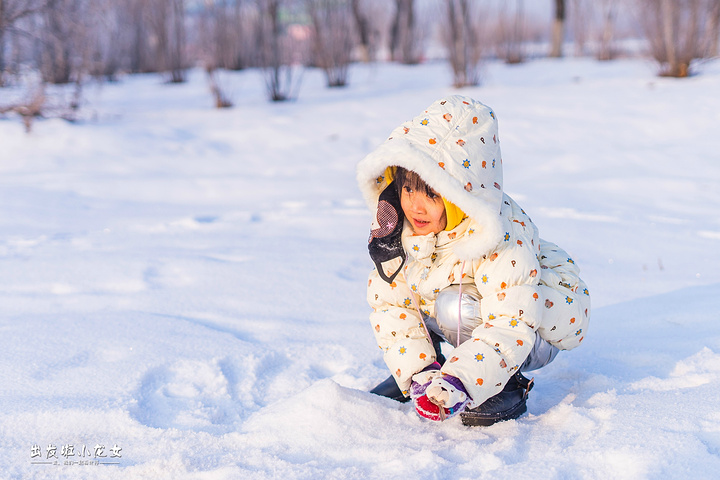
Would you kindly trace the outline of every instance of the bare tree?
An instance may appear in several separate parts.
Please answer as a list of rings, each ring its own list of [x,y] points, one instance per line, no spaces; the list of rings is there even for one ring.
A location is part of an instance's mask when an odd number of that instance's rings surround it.
[[[185,52],[186,34],[184,22],[185,18],[185,9],[184,0],[139,0],[138,11],[142,16],[141,22],[147,22],[147,41],[140,41],[137,46],[151,45],[151,53],[148,59],[149,71],[157,71],[168,72],[170,76],[169,81],[173,83],[181,83],[185,81],[185,74],[187,67]]]
[[[383,17],[385,18],[383,4],[386,0],[351,0],[351,5],[358,37],[359,54],[361,61],[366,62],[374,61],[380,48],[381,36],[381,28],[380,24]]]
[[[386,0],[350,0],[358,38],[358,43],[360,60],[364,62],[374,61],[381,46],[385,22],[387,6]]]
[[[313,33],[315,61],[325,72],[328,87],[341,87],[347,84],[348,71],[355,43],[355,33],[353,27],[353,17],[351,7],[348,1],[324,0],[306,0],[308,11],[312,20],[314,29]]]
[[[563,56],[562,47],[564,38],[565,22],[566,15],[565,14],[565,0],[554,0],[554,19],[552,28],[551,45],[551,49],[550,56],[558,58]]]
[[[285,101],[295,98],[297,88],[300,82],[295,65],[299,60],[298,55],[301,51],[302,45],[300,45],[302,38],[292,38],[288,33],[290,25],[287,20],[287,15],[280,17],[288,5],[282,0],[261,0],[259,39],[259,64],[263,67],[268,95],[272,101]]]
[[[74,73],[77,80],[82,61],[81,57],[84,43],[84,38],[87,33],[87,24],[81,23],[87,18],[81,15],[82,7],[82,0],[48,0],[44,13],[44,21],[41,36],[41,52],[40,67],[44,80],[50,83],[63,84],[72,82]]]
[[[74,82],[78,90],[82,89],[83,77],[88,74],[110,80],[114,80],[127,53],[127,30],[120,14],[127,6],[126,0],[119,0],[115,2],[91,0],[48,0],[44,13],[42,26],[38,30],[40,50],[39,63],[43,78],[46,82],[60,84]]]
[[[444,29],[444,40],[448,50],[450,63],[454,74],[454,86],[458,88],[466,86],[473,86],[479,84],[479,67],[482,52],[478,34],[479,26],[475,19],[475,12],[471,11],[471,6],[469,0],[447,0],[448,28]]]
[[[259,7],[255,1],[247,4],[242,0],[237,0],[235,4],[235,14],[233,22],[233,27],[235,34],[233,41],[237,44],[236,63],[230,67],[234,69],[239,69],[258,66],[258,57],[257,52],[260,47],[259,43],[260,35],[260,11]]]
[[[615,59],[617,52],[615,46],[615,23],[617,14],[618,0],[601,0],[600,4],[601,24],[598,34],[598,48],[596,54],[596,58],[603,61]]]
[[[702,48],[706,55],[707,58],[713,58],[718,56],[718,41],[720,37],[720,0],[713,0],[709,5],[705,28],[706,33],[705,38],[705,44]]]
[[[114,79],[128,53],[127,24],[121,13],[127,9],[128,0],[107,1],[89,0],[45,0],[45,6],[34,22],[27,24],[28,31],[27,36],[34,40],[36,48],[35,61],[44,81],[57,84],[75,82],[77,88],[81,88],[80,83],[86,74]]]
[[[40,13],[46,6],[48,0],[0,0],[0,88],[4,85],[7,66],[5,55],[7,36],[14,34],[29,34],[17,26],[23,19]]]
[[[507,63],[522,63],[525,59],[524,44],[526,40],[526,32],[523,0],[514,0],[512,8],[509,3],[504,3],[504,7],[501,12],[498,24],[499,28],[500,45],[498,57],[503,58]]]
[[[422,57],[422,45],[420,32],[416,16],[414,0],[395,0],[396,8],[394,19],[391,29],[390,48],[392,60],[407,64],[415,64],[419,63]]]
[[[146,0],[127,0],[126,9],[120,10],[121,21],[129,31],[128,59],[130,72],[139,73],[157,72],[162,68],[158,59],[160,55],[158,45],[158,36],[154,33],[157,22],[153,22],[155,8],[153,3]]]
[[[358,36],[361,60],[364,62],[369,62],[373,55],[371,42],[372,34],[370,17],[363,8],[361,0],[351,0],[351,7],[357,30]]]
[[[628,23],[628,19],[622,16],[628,12],[623,10],[624,6],[621,0],[572,0],[572,7],[570,11],[571,23],[575,45],[575,50],[577,55],[592,53],[598,60],[605,61],[614,59],[621,53],[617,41],[619,24]],[[588,44],[593,47],[585,49]]]
[[[231,10],[227,0],[214,0],[216,1],[206,2],[210,23],[209,29],[211,33],[212,63],[214,66],[222,68],[231,68],[236,65],[238,58],[236,51],[236,45],[233,33],[237,26],[234,22],[235,12],[235,4]]]
[[[169,38],[167,53],[168,68],[171,77],[170,80],[173,83],[183,83],[186,79],[186,74],[187,64],[185,57],[186,34],[184,20],[185,22],[185,4],[184,0],[169,0],[168,10],[169,16],[168,20]]]
[[[7,105],[0,105],[0,115],[7,113],[15,113],[20,116],[24,124],[26,133],[30,133],[32,129],[32,125],[35,118],[42,116],[42,112],[46,99],[44,89],[44,85],[42,85],[36,89],[34,93],[29,96],[27,100]]]
[[[130,4],[129,0],[119,0],[109,1],[94,1],[87,4],[84,13],[88,31],[85,37],[89,40],[84,43],[83,65],[82,69],[97,79],[104,79],[108,81],[116,81],[120,72],[129,68],[130,47],[132,43],[132,30],[128,15]]]
[[[640,0],[639,6],[643,27],[650,46],[651,54],[660,66],[659,74],[663,76],[685,77],[691,74],[691,68],[694,61],[707,57],[717,50],[718,33],[717,24],[720,13],[717,0],[660,0],[659,9],[656,2]]]
[[[205,5],[199,14],[199,18],[195,25],[195,51],[206,68],[219,68],[237,70],[257,65],[257,53],[259,46],[259,17],[257,3],[240,0],[206,0]]]
[[[208,79],[208,84],[212,95],[214,99],[216,108],[229,108],[233,106],[233,102],[232,101],[227,93],[227,89],[223,86],[219,78],[219,74],[218,69],[208,66],[210,67],[206,67],[206,71]]]
[[[233,106],[233,102],[222,79],[222,69],[238,70],[252,64],[253,48],[257,39],[257,35],[252,35],[253,29],[250,20],[252,13],[250,6],[239,0],[234,1],[224,0],[207,0],[196,25],[196,46],[200,60],[205,68],[209,88],[216,108],[229,108]]]
[[[572,4],[569,10],[569,25],[572,30],[572,36],[574,40],[574,51],[576,56],[581,56],[585,54],[585,49],[589,34],[588,30],[591,20],[591,9],[588,5],[586,0],[571,0]]]

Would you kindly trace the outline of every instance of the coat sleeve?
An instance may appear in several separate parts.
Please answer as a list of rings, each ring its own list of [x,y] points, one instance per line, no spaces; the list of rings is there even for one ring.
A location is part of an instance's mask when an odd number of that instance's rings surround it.
[[[424,325],[418,312],[414,306],[412,293],[408,287],[403,273],[399,274],[390,285],[378,275],[377,270],[372,270],[368,282],[368,301],[373,310],[369,317],[378,345],[384,353],[384,360],[402,392],[407,395],[414,374],[422,370],[436,360],[435,350],[427,335]]]
[[[541,241],[539,258],[541,266],[540,282],[544,308],[543,320],[538,330],[540,337],[562,350],[570,350],[580,345],[587,333],[590,316],[590,295],[587,287],[580,277],[580,271],[568,253],[553,243]]]
[[[507,381],[526,359],[534,344],[535,336],[542,314],[538,278],[539,263],[536,254],[538,250],[532,235],[523,235],[523,229],[506,234],[498,249],[483,260],[474,262],[473,268],[474,282],[481,296],[482,324],[475,328],[470,339],[457,347],[442,369],[443,372],[460,378],[472,399],[471,406],[476,406],[500,392]]]

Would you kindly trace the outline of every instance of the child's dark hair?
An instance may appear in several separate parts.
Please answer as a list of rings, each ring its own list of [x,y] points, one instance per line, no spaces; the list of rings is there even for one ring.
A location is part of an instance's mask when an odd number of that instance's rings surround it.
[[[431,198],[435,198],[438,194],[415,172],[401,167],[396,167],[394,179],[395,179],[395,186],[398,192],[398,195],[402,196],[402,189],[406,186],[417,192],[421,192]]]

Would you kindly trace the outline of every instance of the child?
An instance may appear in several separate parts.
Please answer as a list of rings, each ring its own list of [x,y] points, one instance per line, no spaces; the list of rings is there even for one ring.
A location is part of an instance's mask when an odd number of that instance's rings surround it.
[[[502,166],[496,116],[490,108],[473,99],[454,95],[436,102],[417,117],[395,129],[388,140],[358,164],[358,179],[361,190],[376,217],[370,235],[369,252],[377,268],[369,275],[368,300],[373,309],[369,320],[392,376],[371,392],[401,401],[413,400],[417,414],[432,420],[441,420],[459,414],[464,425],[486,425],[517,417],[526,411],[526,397],[533,383],[521,374],[551,363],[558,351],[576,348],[583,340],[589,321],[589,294],[572,259],[562,249],[539,238],[537,228],[523,210],[503,191]],[[446,361],[440,350],[441,340],[455,347]]]

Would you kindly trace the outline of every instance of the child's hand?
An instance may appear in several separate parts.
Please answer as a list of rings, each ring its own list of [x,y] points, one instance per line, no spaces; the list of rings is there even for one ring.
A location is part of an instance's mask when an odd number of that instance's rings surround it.
[[[433,377],[430,381],[422,385],[413,381],[411,388],[411,394],[417,413],[421,416],[434,421],[442,421],[456,415],[463,410],[466,405],[470,400],[461,381],[455,377],[443,374]]]

